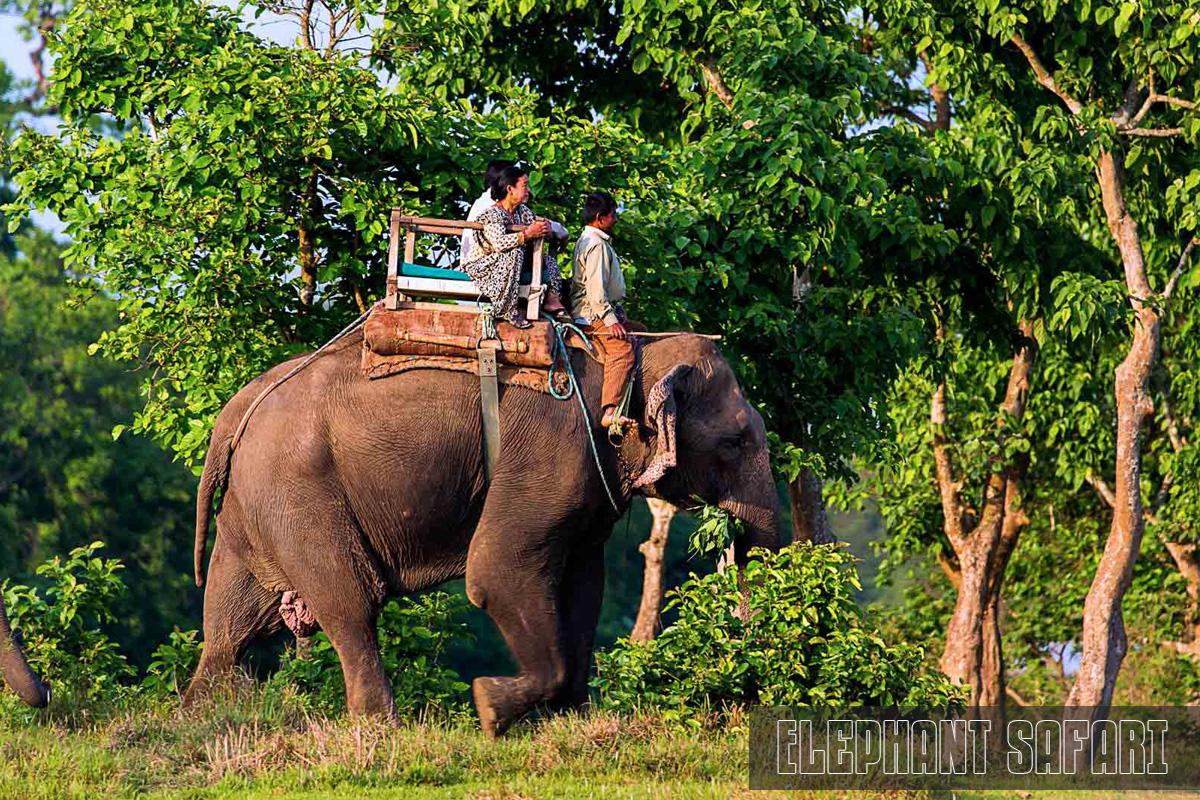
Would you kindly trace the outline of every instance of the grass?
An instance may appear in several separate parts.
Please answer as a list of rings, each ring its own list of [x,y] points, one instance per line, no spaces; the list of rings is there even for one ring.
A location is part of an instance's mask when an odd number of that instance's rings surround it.
[[[194,711],[179,712],[174,703],[116,711],[97,721],[74,709],[33,715],[13,707],[0,716],[0,797],[13,800],[52,798],[311,798],[578,798],[582,797],[683,798],[729,797],[743,784],[747,746],[744,731],[710,731],[682,736],[655,717],[620,718],[612,715],[568,715],[519,726],[498,742],[487,741],[471,717],[460,714],[393,727],[375,720],[325,716],[306,712],[300,703],[256,690],[230,691]]]
[[[486,741],[469,715],[459,714],[393,727],[378,722],[308,713],[297,699],[243,686],[229,688],[203,707],[184,713],[172,702],[114,711],[98,721],[72,708],[34,715],[10,705],[0,715],[0,799],[23,800],[74,798],[242,798],[278,800],[282,798],[385,798],[505,800],[532,798],[769,798],[783,795],[746,789],[747,738],[744,727],[682,732],[654,716],[568,715],[520,725],[498,742]],[[1090,800],[1096,793],[1038,792],[1036,800]],[[959,793],[956,797],[1000,800],[1021,797],[1014,793]],[[806,798],[867,797],[864,793],[807,793]],[[925,793],[888,793],[888,798],[926,798]],[[1155,800],[1196,795],[1155,793]],[[1126,793],[1127,800],[1143,793]]]

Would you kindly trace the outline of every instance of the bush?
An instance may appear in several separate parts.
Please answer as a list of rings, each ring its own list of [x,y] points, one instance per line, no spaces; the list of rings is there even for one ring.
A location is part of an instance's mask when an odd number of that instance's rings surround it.
[[[57,702],[97,704],[116,701],[120,695],[123,681],[136,673],[101,626],[116,622],[111,607],[126,589],[118,573],[123,567],[119,560],[98,558],[95,554],[105,545],[100,541],[89,545],[73,549],[65,561],[56,556],[37,568],[36,574],[44,580],[40,588],[17,584],[4,584],[5,600],[13,626],[21,632],[26,654],[31,665],[53,688]]]
[[[393,600],[387,604],[380,615],[378,636],[382,659],[394,693],[397,712],[402,716],[411,716],[431,708],[449,712],[463,709],[467,686],[454,670],[441,662],[451,642],[470,637],[464,615],[468,605],[464,596],[435,592],[416,597]],[[283,658],[279,669],[269,680],[270,689],[281,691],[293,688],[307,696],[313,708],[330,714],[345,708],[344,679],[336,651],[324,633],[317,633],[307,654],[289,648]]]
[[[851,555],[843,548],[805,544],[772,552],[760,550],[745,571],[745,595],[739,587],[735,570],[690,579],[670,595],[666,610],[674,610],[679,618],[654,640],[643,644],[621,639],[611,650],[597,654],[598,674],[593,684],[600,691],[601,705],[619,711],[655,709],[676,720],[696,720],[708,712],[721,716],[749,704],[833,708],[853,706],[943,707],[961,701],[961,692],[945,676],[922,667],[923,650],[909,643],[888,644],[873,630],[852,592],[860,588]],[[737,612],[744,598],[748,612],[744,621]]]
[[[155,699],[163,699],[174,696],[181,696],[186,686],[199,663],[203,646],[202,642],[197,641],[199,634],[198,630],[181,631],[177,629],[170,634],[167,642],[159,645],[154,652],[141,686]]]

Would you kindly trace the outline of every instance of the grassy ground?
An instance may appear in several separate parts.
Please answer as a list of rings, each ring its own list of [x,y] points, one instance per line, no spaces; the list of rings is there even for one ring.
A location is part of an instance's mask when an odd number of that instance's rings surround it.
[[[174,704],[117,713],[98,723],[74,711],[30,718],[27,712],[0,713],[0,799],[19,800],[49,798],[271,798],[473,798],[477,800],[516,800],[520,798],[766,798],[780,795],[746,789],[747,740],[744,730],[681,732],[654,718],[620,718],[608,715],[566,716],[520,726],[499,742],[488,742],[469,718],[414,723],[396,729],[374,722],[309,715],[290,703],[262,695],[248,699],[223,699],[188,714],[177,713]],[[1039,793],[1036,800],[1090,800],[1096,793]],[[957,796],[1003,800],[1022,796],[1009,793],[972,793]],[[1156,793],[1155,800],[1196,795]],[[891,798],[923,798],[929,795],[893,793]],[[840,795],[808,793],[807,798],[832,798]]]

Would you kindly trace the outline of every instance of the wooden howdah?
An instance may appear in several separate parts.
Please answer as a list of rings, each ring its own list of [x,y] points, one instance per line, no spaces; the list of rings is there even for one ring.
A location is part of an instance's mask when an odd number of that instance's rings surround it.
[[[549,321],[538,320],[529,329],[517,329],[504,322],[495,324],[499,340],[483,340],[482,315],[476,310],[448,304],[420,303],[401,303],[395,311],[377,304],[364,324],[364,345],[373,352],[382,356],[409,355],[475,358],[480,345],[496,349],[499,363],[515,366],[548,368],[552,362],[554,332]]]

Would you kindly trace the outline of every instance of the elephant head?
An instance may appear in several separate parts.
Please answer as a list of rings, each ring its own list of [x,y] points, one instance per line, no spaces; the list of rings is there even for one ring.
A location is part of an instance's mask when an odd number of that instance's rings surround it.
[[[0,672],[7,683],[27,705],[39,708],[45,707],[50,702],[50,689],[42,683],[29,666],[11,630],[2,597],[0,595]]]
[[[771,470],[763,419],[746,399],[729,365],[710,341],[684,334],[647,345],[643,351],[640,378],[644,400],[644,465],[633,484],[645,493],[685,507],[693,504],[696,497],[729,512],[746,524],[746,536],[734,546],[740,564],[751,547],[778,548],[779,501]]]

